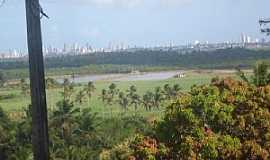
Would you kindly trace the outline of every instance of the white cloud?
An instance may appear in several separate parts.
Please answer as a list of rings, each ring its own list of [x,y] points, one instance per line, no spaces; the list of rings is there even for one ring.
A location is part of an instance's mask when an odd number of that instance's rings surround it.
[[[106,6],[107,7],[118,7],[131,8],[136,7],[142,4],[143,2],[143,0],[87,0],[91,3],[98,6],[102,7]]]
[[[145,0],[41,0],[41,2],[56,3],[69,3],[81,5],[86,5],[98,7],[116,7],[131,8],[136,7],[142,5]]]
[[[152,6],[171,7],[175,7],[184,5],[189,3],[193,0],[40,0],[43,2],[49,2],[53,3],[56,2],[67,3],[87,5],[98,7],[102,7],[119,8],[134,8],[144,6]]]
[[[166,7],[174,7],[186,5],[191,3],[193,1],[191,0],[159,0],[161,5],[161,6]]]

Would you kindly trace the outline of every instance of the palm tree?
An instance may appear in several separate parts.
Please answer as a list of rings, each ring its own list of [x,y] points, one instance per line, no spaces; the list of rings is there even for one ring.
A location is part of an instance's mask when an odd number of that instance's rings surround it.
[[[108,104],[111,105],[112,105],[115,97],[119,92],[119,90],[117,88],[116,84],[112,83],[109,87],[109,89],[107,93],[107,98],[106,99]]]
[[[270,73],[268,71],[268,67],[269,65],[264,62],[258,62],[253,69],[253,76],[252,74],[251,78],[248,78],[243,71],[238,68],[236,69],[237,71],[237,75],[244,81],[250,84],[252,84],[258,86],[264,86],[270,84]]]
[[[120,92],[118,98],[119,98],[118,102],[121,107],[125,110],[127,110],[128,109],[129,101],[126,95],[122,92]]]
[[[96,89],[94,83],[92,82],[88,82],[87,86],[86,86],[85,90],[88,96],[88,102],[89,104],[91,97],[92,99],[92,96]]]
[[[27,83],[25,79],[21,79],[20,82],[21,90],[23,95],[25,95],[25,96],[30,94],[30,87]]]
[[[132,97],[135,93],[136,95],[137,90],[136,86],[132,85],[133,86],[130,86],[129,90],[127,90],[129,98],[130,97]]]
[[[106,104],[105,106],[106,108],[106,105],[111,106],[112,106],[113,102],[114,104],[114,99],[117,94],[118,94],[119,90],[117,88],[116,84],[112,83],[112,85],[111,83],[108,90],[104,89],[103,89],[100,97],[102,100],[102,102]],[[110,108],[111,110],[111,117],[112,115],[112,108]]]
[[[4,159],[9,159],[10,154],[12,150],[13,145],[11,141],[12,141],[12,136],[11,131],[13,130],[13,126],[10,119],[9,120],[8,114],[7,116],[5,112],[0,106],[0,159],[6,160]]]
[[[130,96],[131,100],[131,104],[134,105],[134,108],[136,111],[141,102],[140,96],[138,94],[134,94],[134,96],[133,94],[131,98]]]
[[[64,79],[64,81],[63,85],[64,89],[63,92],[61,92],[64,98],[64,101],[70,100],[72,95],[74,91],[74,85],[71,83],[70,82],[68,79]]]
[[[6,81],[6,79],[4,74],[1,70],[0,73],[0,87],[2,87]]]
[[[101,98],[103,103],[105,103],[107,99],[108,95],[107,90],[105,89],[102,90]]]
[[[45,80],[46,84],[46,88],[48,89],[52,89],[57,87],[58,86],[58,82],[54,79],[52,78],[48,78]]]
[[[109,87],[109,95],[110,93],[113,98],[114,98],[115,95],[118,94],[119,89],[118,91],[117,87],[115,83],[112,83]]]
[[[181,93],[181,88],[179,84],[175,84],[172,88],[172,97],[175,98]]]
[[[160,105],[165,98],[164,97],[163,92],[161,88],[162,87],[157,87],[155,90],[155,91],[153,95],[154,102],[154,106],[158,109],[160,108]]]
[[[76,100],[74,101],[79,102],[79,104],[82,104],[84,100],[85,96],[85,92],[86,91],[83,90],[79,91],[79,92],[76,97]]]
[[[75,129],[78,124],[76,120],[79,115],[80,111],[80,109],[74,107],[73,103],[68,100],[64,100],[57,103],[57,108],[52,114],[51,120],[52,120],[50,124],[50,128],[55,130],[60,136],[60,138],[64,140],[66,142],[64,143],[69,143],[72,139],[73,136],[71,135],[74,133]]]
[[[151,110],[153,105],[154,105],[154,94],[151,92],[150,91],[146,92],[143,96],[143,101],[142,102],[146,110],[149,111]]]
[[[257,63],[255,67],[254,68],[254,74],[252,78],[253,79],[253,83],[257,86],[264,86],[268,84],[269,84],[270,80],[270,74],[268,72],[268,65],[266,63],[262,62],[263,63]]]
[[[169,100],[177,98],[177,95],[178,97],[181,93],[181,89],[182,90],[179,84],[176,84],[171,87],[169,84],[165,84],[163,88],[163,92],[165,96],[166,97],[164,98]]]
[[[27,151],[27,149],[31,143],[32,129],[32,107],[30,104],[28,107],[24,109],[24,115],[22,119],[18,123],[16,126],[17,130],[16,135],[16,140],[17,138],[16,144],[22,148],[18,150],[18,157],[14,158],[15,159],[29,159],[29,152],[31,151]]]
[[[131,85],[128,91],[127,89],[128,94],[127,95],[128,98],[130,98],[132,106],[133,104],[136,111],[138,107],[138,106],[141,102],[140,96],[137,94],[137,90],[136,86],[132,85],[132,87]]]
[[[166,97],[166,99],[171,99],[172,97],[172,89],[170,85],[169,84],[165,84],[163,88],[163,91]]]
[[[107,104],[108,105],[110,100],[109,99],[109,95],[107,90],[106,89],[102,89],[100,97],[99,97],[105,105],[104,106],[103,115],[102,113],[104,119],[104,114],[106,110],[105,107],[107,108]]]
[[[236,68],[236,72],[237,76],[238,76],[244,81],[248,83],[250,83],[248,78],[247,78],[245,74],[240,68]],[[217,79],[218,79],[218,77],[214,78]]]
[[[95,130],[96,124],[97,114],[92,113],[90,108],[85,108],[87,109],[83,109],[79,117],[78,118],[78,129],[74,132],[77,134],[77,138],[81,139],[80,140],[81,145],[89,147],[93,142],[92,139],[97,137],[98,136],[96,133],[96,128]]]

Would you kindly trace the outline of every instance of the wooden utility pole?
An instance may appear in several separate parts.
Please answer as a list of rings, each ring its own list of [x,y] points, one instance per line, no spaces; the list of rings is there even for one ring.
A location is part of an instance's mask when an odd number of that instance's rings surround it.
[[[44,65],[43,58],[42,45],[41,26],[40,17],[42,10],[39,4],[39,0],[25,0],[26,6],[27,33],[28,49],[29,57],[30,79],[31,92],[32,112],[32,142],[33,148],[34,160],[49,160],[49,148],[48,127],[47,109],[46,100],[46,96],[44,74]]]

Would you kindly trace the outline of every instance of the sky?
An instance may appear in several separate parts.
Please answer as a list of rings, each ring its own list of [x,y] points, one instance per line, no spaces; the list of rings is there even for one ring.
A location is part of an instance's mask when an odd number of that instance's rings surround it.
[[[123,43],[132,46],[148,46],[168,44],[170,42],[181,45],[192,43],[197,40],[203,42],[207,41],[212,42],[220,42],[232,40],[239,41],[242,32],[252,37],[261,38],[265,36],[260,33],[260,28],[258,22],[259,18],[270,18],[269,8],[270,4],[270,0],[40,0],[43,10],[49,15],[50,19],[42,18],[42,32],[44,45],[52,45],[58,47],[62,47],[64,43],[71,44],[73,43],[84,44],[88,43],[94,47],[106,47],[110,44],[118,44]],[[6,3],[0,9],[0,52],[10,49],[26,49],[26,29],[24,0],[6,0]]]

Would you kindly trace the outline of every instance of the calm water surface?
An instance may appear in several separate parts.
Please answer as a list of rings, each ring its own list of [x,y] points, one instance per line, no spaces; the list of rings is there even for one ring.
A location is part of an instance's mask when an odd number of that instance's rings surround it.
[[[155,80],[163,80],[171,78],[176,75],[184,72],[182,71],[165,71],[163,72],[151,72],[135,74],[109,74],[97,75],[93,75],[75,76],[74,79],[70,77],[70,80],[74,80],[75,83],[86,83],[90,81],[130,81],[136,81]],[[61,82],[63,81],[63,78],[61,78],[57,80]]]

